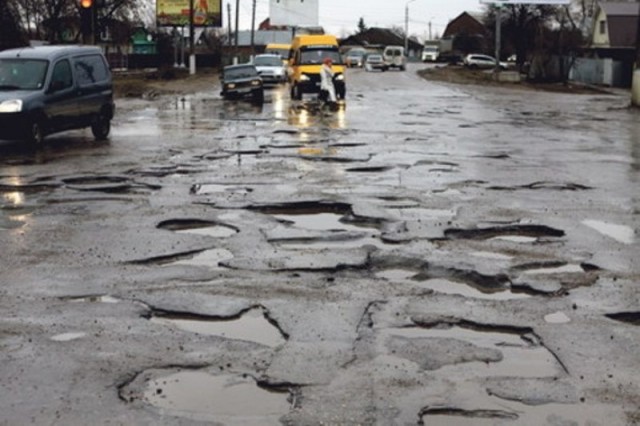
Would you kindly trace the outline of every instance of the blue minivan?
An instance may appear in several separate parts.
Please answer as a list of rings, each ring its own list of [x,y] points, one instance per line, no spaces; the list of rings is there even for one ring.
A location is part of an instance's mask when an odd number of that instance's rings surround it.
[[[100,49],[92,46],[40,46],[11,49],[0,52],[0,139],[12,139],[23,140],[35,145],[41,144],[46,135],[66,130],[90,127],[95,138],[100,140],[108,137],[115,108],[113,97],[112,76],[105,58]]]

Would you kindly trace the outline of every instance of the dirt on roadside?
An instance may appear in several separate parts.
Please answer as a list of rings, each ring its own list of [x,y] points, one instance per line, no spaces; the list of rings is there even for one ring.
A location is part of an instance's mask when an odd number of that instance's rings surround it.
[[[188,70],[182,69],[167,68],[151,71],[137,71],[115,72],[113,78],[115,98],[140,98],[151,99],[161,95],[170,94],[182,94],[197,93],[203,91],[219,90],[219,69],[207,68],[198,69],[195,75],[190,75]]]
[[[419,75],[428,80],[446,82],[454,84],[492,86],[526,90],[532,90],[562,93],[568,93],[581,94],[608,93],[606,90],[595,87],[571,83],[553,83],[522,81],[518,83],[500,82],[495,80],[493,72],[485,70],[473,70],[457,65],[450,65],[425,69],[418,71]]]

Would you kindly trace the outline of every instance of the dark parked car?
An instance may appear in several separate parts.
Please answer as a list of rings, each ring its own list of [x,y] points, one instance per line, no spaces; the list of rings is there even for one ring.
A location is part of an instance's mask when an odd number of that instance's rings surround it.
[[[106,61],[99,48],[86,46],[42,46],[7,50],[0,52],[0,139],[13,139],[26,140],[34,144],[40,144],[46,135],[65,130],[90,127],[96,139],[105,139],[110,131],[110,123],[114,113],[112,77]]]
[[[222,88],[221,95],[226,99],[235,99],[249,97],[256,103],[262,103],[264,100],[264,91],[263,82],[256,68],[253,64],[244,64],[240,65],[233,65],[224,67],[222,77]]]

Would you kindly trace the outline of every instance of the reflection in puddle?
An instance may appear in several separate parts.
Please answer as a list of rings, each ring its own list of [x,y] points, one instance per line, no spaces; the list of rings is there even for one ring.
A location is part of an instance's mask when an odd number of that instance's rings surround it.
[[[73,303],[98,303],[113,304],[120,303],[120,299],[118,299],[109,295],[96,295],[92,296],[87,296],[69,299]]]
[[[338,111],[321,110],[319,102],[311,101],[306,101],[294,104],[289,108],[289,112],[287,120],[288,124],[303,129],[315,126],[319,126],[328,127],[334,129],[342,129],[346,128],[346,109],[341,107]]]
[[[508,261],[513,259],[513,256],[506,255],[498,253],[490,252],[475,252],[471,253],[472,256],[482,258],[496,260],[501,260]]]
[[[294,226],[302,229],[324,231],[362,231],[363,227],[342,223],[343,215],[332,213],[316,213],[318,214],[298,215],[288,215],[280,214],[272,215],[277,219],[291,223]]]
[[[225,261],[232,259],[235,256],[229,250],[223,249],[213,249],[211,250],[206,250],[189,259],[185,259],[170,263],[170,265],[197,266],[205,266],[215,270],[226,269],[219,263]]]
[[[468,342],[479,347],[489,348],[499,350],[503,357],[501,361],[487,363],[476,361],[452,365],[446,365],[438,370],[451,377],[458,375],[480,377],[503,376],[528,378],[543,377],[553,377],[561,373],[562,369],[551,352],[544,347],[528,343],[518,334],[478,331],[457,327],[452,327],[443,329],[433,328],[428,329],[416,327],[381,330],[384,337],[398,336],[413,339],[436,338],[447,338]]]
[[[551,274],[574,273],[583,273],[584,269],[580,265],[574,264],[564,265],[559,267],[551,268],[546,268],[530,270],[524,272],[524,274],[529,275],[547,275]]]
[[[564,313],[559,311],[559,312],[552,313],[547,315],[545,315],[544,319],[547,323],[554,324],[561,324],[568,323],[571,321],[569,317],[565,314]]]
[[[70,333],[65,333],[57,335],[51,337],[50,340],[55,341],[61,342],[65,342],[75,340],[82,338],[86,336],[86,333],[82,332],[68,332]]]
[[[634,241],[634,230],[628,226],[614,224],[596,220],[584,220],[582,223],[587,226],[606,236],[607,236],[619,242],[626,244],[632,244]]]
[[[285,338],[277,327],[270,323],[264,316],[262,309],[256,308],[250,310],[243,314],[240,318],[219,320],[207,319],[182,319],[176,318],[154,317],[151,320],[152,322],[176,327],[182,330],[204,335],[217,336],[239,340],[251,341],[271,347],[276,347],[286,342]]]
[[[199,184],[195,190],[194,193],[198,195],[207,195],[224,193],[228,193],[244,195],[251,193],[252,189],[244,187],[239,187],[220,184]]]
[[[220,376],[213,376],[202,372],[184,371],[149,381],[144,394],[144,400],[155,407],[165,410],[174,415],[195,420],[216,422],[216,424],[235,425],[280,425],[279,418],[289,412],[291,405],[288,401],[288,393],[278,393],[260,389],[253,378],[230,375]]]
[[[533,243],[537,241],[536,237],[519,236],[511,235],[506,235],[504,236],[500,236],[494,237],[489,239],[489,241],[495,240],[499,240],[517,243]]]
[[[221,225],[214,225],[216,226],[198,228],[188,229],[177,231],[177,233],[192,234],[197,235],[201,235],[218,238],[224,238],[229,237],[236,234],[238,231],[230,227],[225,226]]]

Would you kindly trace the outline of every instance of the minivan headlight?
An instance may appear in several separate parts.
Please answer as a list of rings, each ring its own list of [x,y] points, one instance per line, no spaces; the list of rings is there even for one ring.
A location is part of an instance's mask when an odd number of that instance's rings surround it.
[[[337,74],[335,78],[338,81],[343,81],[344,79],[344,74]]]
[[[10,113],[21,112],[23,104],[22,100],[15,99],[17,100],[11,100],[0,102],[0,113]]]
[[[309,76],[305,74],[302,74],[300,77],[300,81],[306,81],[310,80]]]

